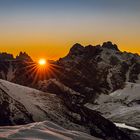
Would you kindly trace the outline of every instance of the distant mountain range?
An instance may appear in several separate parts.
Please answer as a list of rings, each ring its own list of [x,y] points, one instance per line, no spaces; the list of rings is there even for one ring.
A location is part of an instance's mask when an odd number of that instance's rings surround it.
[[[31,58],[28,54],[21,52],[15,59],[12,54],[0,53],[0,78],[4,80],[0,80],[0,107],[1,111],[0,118],[0,125],[5,125],[26,124],[32,122],[44,121],[46,120],[51,121],[69,130],[81,131],[90,134],[95,137],[106,140],[136,140],[140,139],[140,118],[140,96],[139,92],[140,88],[140,55],[120,51],[118,47],[110,42],[105,42],[101,47],[100,45],[94,46],[83,46],[79,44],[74,45],[66,56],[56,61],[49,61],[49,66],[48,70],[40,76],[36,75],[39,74],[34,69],[37,64]],[[126,129],[116,127],[114,123],[119,123],[128,125]],[[133,130],[129,130],[130,126],[136,128]]]
[[[127,82],[140,83],[140,57],[138,54],[134,54],[125,52],[121,52],[116,45],[109,42],[105,42],[101,47],[100,45],[94,46],[89,45],[85,47],[79,44],[75,44],[70,50],[67,56],[56,61],[50,61],[50,71],[46,72],[42,77],[37,77],[34,68],[35,63],[28,54],[20,52],[20,53],[15,59],[11,54],[1,53],[0,56],[0,78],[16,83],[27,86],[31,87],[40,88],[39,83],[44,80],[48,80],[52,78],[57,80],[67,86],[71,88],[75,91],[80,93],[86,96],[86,94],[92,98],[92,96],[98,95],[102,93],[108,94],[116,90],[124,87],[126,81]],[[45,88],[41,90],[46,90]]]

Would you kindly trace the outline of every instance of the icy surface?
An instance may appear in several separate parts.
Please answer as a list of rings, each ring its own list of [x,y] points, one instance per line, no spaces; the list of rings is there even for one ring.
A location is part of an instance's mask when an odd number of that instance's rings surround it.
[[[9,96],[10,96],[21,103],[22,104],[24,105],[28,112],[31,112],[33,116],[35,121],[43,121],[45,117],[45,115],[43,111],[42,111],[38,108],[35,106],[37,105],[41,106],[41,102],[40,104],[39,99],[40,96],[37,97],[39,98],[33,98],[33,96],[37,96],[35,95],[39,94],[37,95],[44,94],[39,91],[31,88],[30,88],[18,85],[4,80],[0,80],[0,88],[4,89],[5,92],[9,94]]]
[[[82,126],[74,123],[72,122],[66,117],[65,112],[67,112],[68,111],[66,107],[63,104],[61,99],[57,96],[53,94],[48,93],[39,91],[39,90],[34,89],[19,85],[3,80],[0,79],[0,89],[4,90],[9,96],[17,101],[23,105],[26,109],[32,116],[33,117],[33,121],[37,122],[41,122],[47,120],[55,122],[57,124],[58,124],[67,129],[85,132],[89,134],[89,130]],[[11,103],[10,105],[11,109],[13,106]]]
[[[124,128],[125,128],[136,131],[140,129],[134,128],[136,127],[129,126],[123,123],[114,123],[117,127]]]
[[[109,95],[102,94],[99,98],[95,101],[97,105],[91,104],[92,103],[87,103],[86,106],[91,109],[100,111],[103,115],[105,117],[112,120],[112,121],[120,123],[125,123],[125,124],[139,128],[140,128],[140,84],[131,83],[127,82],[124,89],[121,89],[114,92]]]
[[[102,140],[97,138],[96,138],[84,133],[77,131],[71,131],[63,128],[58,125],[55,124],[49,121],[43,121],[45,122],[40,122],[28,124],[26,125],[16,126],[12,126],[0,127],[0,139],[15,140]]]

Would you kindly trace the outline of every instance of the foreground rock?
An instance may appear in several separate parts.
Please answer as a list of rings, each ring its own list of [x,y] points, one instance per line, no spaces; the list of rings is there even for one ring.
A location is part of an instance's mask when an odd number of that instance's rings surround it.
[[[72,140],[70,139],[79,140],[101,140],[101,139],[94,137],[85,133],[84,133],[77,131],[72,131],[64,128],[49,121],[46,121],[42,122],[38,122],[25,125],[16,126],[12,126],[0,127],[0,139],[7,140],[20,140],[24,139],[33,140],[52,140]]]

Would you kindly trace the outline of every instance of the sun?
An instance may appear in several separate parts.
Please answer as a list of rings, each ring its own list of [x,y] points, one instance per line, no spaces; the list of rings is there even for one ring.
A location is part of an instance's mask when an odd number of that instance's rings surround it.
[[[39,58],[38,64],[41,66],[45,66],[47,63],[46,59],[42,58],[40,60]]]

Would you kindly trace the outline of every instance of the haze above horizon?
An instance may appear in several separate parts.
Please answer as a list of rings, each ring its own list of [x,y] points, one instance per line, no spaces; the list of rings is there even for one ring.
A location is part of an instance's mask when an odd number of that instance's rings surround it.
[[[108,0],[72,0],[70,1],[62,0],[13,0],[0,0],[0,28],[1,32],[0,37],[0,51],[8,52],[17,55],[19,51],[24,51],[29,53],[33,58],[40,57],[52,59],[56,59],[65,55],[69,50],[71,46],[77,42],[83,45],[95,44],[101,44],[106,41],[111,41],[119,46],[119,48],[123,51],[138,53],[140,54],[140,2],[139,0],[131,1],[133,0],[120,0],[116,1]]]

